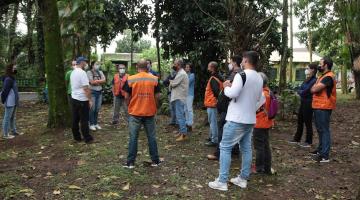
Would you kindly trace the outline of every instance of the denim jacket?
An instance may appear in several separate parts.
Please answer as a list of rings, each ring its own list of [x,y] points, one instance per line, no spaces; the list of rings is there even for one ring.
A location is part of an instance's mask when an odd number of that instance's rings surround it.
[[[1,100],[4,105],[4,106],[9,107],[17,106],[19,103],[19,97],[17,84],[15,78],[8,76],[4,76],[2,79],[3,83],[3,87],[1,93]]]

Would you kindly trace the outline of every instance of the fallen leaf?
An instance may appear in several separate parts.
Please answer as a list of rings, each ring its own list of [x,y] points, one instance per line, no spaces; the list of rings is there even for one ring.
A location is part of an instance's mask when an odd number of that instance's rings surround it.
[[[46,175],[48,176],[52,176],[52,173],[51,172],[47,172]]]
[[[203,186],[199,184],[197,184],[196,187],[199,188],[203,188]]]
[[[352,144],[356,146],[359,146],[360,144],[359,143],[355,141],[351,141]]]
[[[77,190],[81,190],[81,187],[74,185],[69,185],[69,187],[67,188]]]
[[[189,191],[190,190],[187,186],[183,185],[185,186],[182,186],[182,189]]]
[[[274,185],[270,184],[265,185],[268,187],[272,187]]]
[[[123,191],[126,191],[130,189],[130,183],[126,183],[122,188]]]
[[[152,187],[156,188],[160,188],[160,185],[152,185]]]
[[[102,196],[106,198],[116,197],[120,197],[120,195],[118,193],[114,192],[109,192],[107,193],[102,193]]]
[[[58,195],[62,193],[61,192],[60,190],[54,190],[53,193],[54,195]]]
[[[85,164],[87,162],[84,160],[79,160],[78,162],[77,160],[77,165],[80,166]]]

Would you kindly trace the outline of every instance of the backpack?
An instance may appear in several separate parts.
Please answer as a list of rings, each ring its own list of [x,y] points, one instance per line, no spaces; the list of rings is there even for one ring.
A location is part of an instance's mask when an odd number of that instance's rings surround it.
[[[224,93],[224,89],[222,89],[219,94],[218,96],[217,103],[217,109],[219,113],[227,112],[227,109],[229,104],[231,100],[231,98],[227,97]],[[244,71],[240,71],[237,73],[239,73],[241,77],[243,82],[243,86],[245,85],[246,81],[246,73]]]
[[[276,116],[278,112],[279,103],[278,99],[275,94],[271,91],[270,94],[270,106],[269,110],[267,114],[269,119],[274,119]]]

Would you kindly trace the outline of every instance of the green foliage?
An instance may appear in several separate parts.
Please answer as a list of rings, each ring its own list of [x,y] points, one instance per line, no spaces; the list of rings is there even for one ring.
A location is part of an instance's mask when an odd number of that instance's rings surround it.
[[[148,49],[144,49],[141,53],[141,54],[143,58],[152,60],[152,68],[154,71],[158,71],[157,54],[157,49],[155,48],[152,48]],[[169,73],[171,69],[172,63],[173,62],[169,59],[161,59],[161,71],[164,73]],[[164,50],[162,49],[160,49],[160,55],[162,58],[164,54]]]
[[[124,37],[118,41],[117,40],[117,45],[116,52],[119,53],[131,53],[131,49],[133,53],[140,53],[145,50],[150,49],[151,45],[151,41],[142,39],[138,40],[140,41],[133,42],[133,37],[131,31],[132,30],[128,30],[124,31]]]

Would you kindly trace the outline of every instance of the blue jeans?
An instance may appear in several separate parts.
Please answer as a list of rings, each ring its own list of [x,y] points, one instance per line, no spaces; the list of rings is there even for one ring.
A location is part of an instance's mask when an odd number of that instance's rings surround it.
[[[90,120],[90,125],[97,125],[98,123],[98,114],[100,110],[102,103],[102,91],[97,91],[93,90],[91,91],[92,97],[92,99],[93,105],[90,111],[89,122]]]
[[[8,107],[5,106],[5,109],[3,122],[2,127],[3,125],[3,136],[8,136],[9,134],[9,130],[11,129],[13,134],[17,133],[16,132],[16,115],[15,117],[16,111],[16,106]]]
[[[242,166],[240,176],[242,178],[248,180],[250,176],[251,171],[252,155],[252,135],[254,124],[244,124],[228,121],[224,127],[222,139],[220,145],[220,162],[219,181],[225,184],[228,180],[231,161],[231,155],[232,149],[234,145],[239,145],[241,151],[242,159]]]
[[[191,126],[193,125],[193,104],[194,96],[188,95],[187,97],[186,104],[185,109],[186,107],[186,116],[185,114],[186,120],[186,125]]]
[[[170,124],[174,124],[172,125],[178,124],[177,120],[176,119],[176,113],[175,102],[171,102],[171,94],[168,95],[169,97],[168,96],[169,100],[169,106],[171,117],[171,118]]]
[[[207,108],[208,120],[208,121],[210,125],[209,138],[211,138],[211,142],[216,143],[218,143],[218,132],[217,115],[217,108]]]
[[[317,130],[319,138],[319,142],[317,150],[321,157],[322,157],[328,160],[331,147],[331,140],[330,123],[330,119],[332,111],[330,110],[314,110],[314,115],[315,123]]]
[[[185,116],[185,102],[184,102],[181,100],[176,100],[171,103],[174,103],[175,107],[176,118],[179,126],[179,133],[184,134],[186,135],[187,133],[186,121]]]
[[[129,115],[129,128],[130,132],[129,147],[128,146],[129,151],[127,159],[128,164],[129,163],[134,163],[136,159],[137,154],[138,140],[139,131],[142,125],[144,125],[144,128],[147,136],[149,148],[149,152],[151,157],[151,160],[155,163],[159,163],[159,159],[157,145],[156,137],[155,120],[154,116],[150,117],[140,117]]]
[[[120,122],[119,121],[120,115],[120,110],[122,109],[125,115],[126,119],[128,119],[128,107],[125,102],[125,98],[123,97],[118,96],[114,96],[113,101],[113,114],[112,121],[116,123]]]

